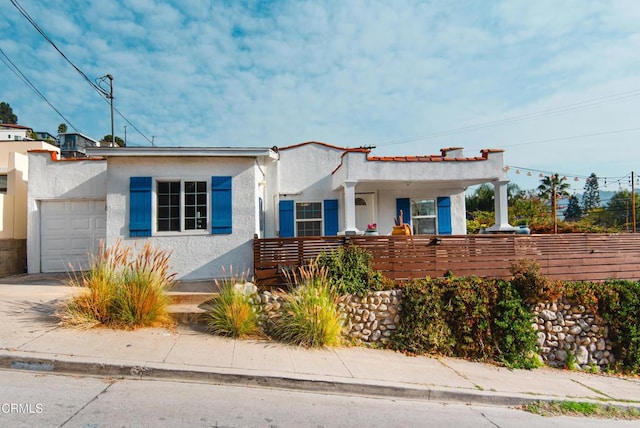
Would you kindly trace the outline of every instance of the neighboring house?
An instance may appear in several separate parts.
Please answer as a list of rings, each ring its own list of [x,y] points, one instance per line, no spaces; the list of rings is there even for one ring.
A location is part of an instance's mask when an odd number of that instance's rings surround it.
[[[442,150],[441,155],[418,157],[373,157],[368,149],[349,149],[312,142],[283,148],[104,148],[86,149],[90,158],[61,160],[47,152],[30,152],[28,252],[29,273],[67,271],[71,262],[76,268],[86,266],[89,252],[95,252],[101,238],[111,245],[122,239],[126,245],[140,245],[148,241],[172,252],[172,268],[182,280],[208,279],[223,276],[225,271],[253,271],[253,237],[313,236],[363,233],[367,224],[377,223],[379,234],[389,234],[400,209],[416,234],[466,234],[464,191],[467,186],[487,182],[496,185],[496,231],[513,229],[507,222],[506,180],[501,150],[484,150],[479,157],[464,157],[460,148]]]
[[[61,155],[66,158],[71,158],[86,157],[86,152],[87,148],[101,147],[99,142],[79,133],[65,133],[63,134],[59,134],[59,144],[61,151]]]
[[[0,124],[0,141],[13,141],[32,140],[31,135],[33,132],[32,128],[20,125],[14,124]]]
[[[59,149],[47,142],[20,139],[16,141],[12,130],[12,137],[9,141],[0,139],[0,277],[24,272],[26,264],[27,210],[28,151],[34,149],[47,150],[55,152]],[[21,129],[31,129],[22,126]],[[8,134],[4,134],[5,138],[8,138]]]

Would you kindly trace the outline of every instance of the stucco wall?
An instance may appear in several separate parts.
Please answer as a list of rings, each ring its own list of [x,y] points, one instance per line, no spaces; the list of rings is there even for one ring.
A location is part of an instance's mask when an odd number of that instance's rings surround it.
[[[27,151],[34,149],[45,149],[57,151],[56,147],[41,141],[0,141],[0,173],[7,174],[7,194],[0,194],[0,239],[26,239],[27,233],[27,226],[26,213],[28,162]]]
[[[374,193],[376,202],[374,216],[378,223],[379,234],[390,234],[396,217],[396,198],[433,198],[449,196],[451,200],[452,234],[466,234],[464,187],[460,182],[461,176],[479,178],[481,183],[503,174],[501,153],[486,161],[456,163],[452,162],[426,163],[368,162],[365,153],[350,153],[342,157],[343,151],[318,144],[308,144],[281,151],[278,167],[280,199],[289,199],[297,201],[321,201],[325,199],[338,199],[340,215],[339,220],[339,230],[344,230],[345,225],[344,210],[344,194],[340,186],[336,187],[338,182],[352,178],[366,178],[357,182],[355,192]],[[405,213],[405,221],[409,221],[410,213]],[[415,182],[404,182],[405,179],[414,178]],[[455,188],[454,183],[460,184]]]
[[[214,158],[182,157],[178,158],[162,157],[112,157],[108,159],[107,218],[107,244],[111,245],[121,238],[125,244],[140,247],[147,239],[157,247],[172,251],[172,270],[183,280],[198,280],[224,276],[230,269],[238,273],[249,270],[252,275],[253,264],[252,242],[254,234],[258,233],[257,202],[259,184],[264,178],[254,158]],[[156,179],[192,179],[210,181],[212,176],[232,176],[233,233],[229,235],[212,235],[209,231],[193,234],[180,233],[157,235],[150,238],[129,238],[129,180],[131,176],[150,176]]]
[[[28,273],[40,273],[40,201],[44,200],[95,199],[105,199],[107,192],[107,163],[103,160],[69,160],[53,161],[50,152],[30,152],[29,157],[28,190],[27,201],[27,218],[28,222],[27,245]]]

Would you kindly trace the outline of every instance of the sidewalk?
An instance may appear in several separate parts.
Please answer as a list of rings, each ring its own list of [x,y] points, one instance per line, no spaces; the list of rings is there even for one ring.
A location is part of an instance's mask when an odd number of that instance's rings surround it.
[[[61,284],[60,277],[25,276],[0,279],[0,368],[92,375],[192,380],[215,383],[228,383],[348,394],[483,404],[516,405],[538,400],[598,401],[620,405],[630,405],[640,408],[640,379],[606,376],[544,368],[531,371],[509,369],[453,358],[411,357],[393,351],[351,347],[316,350],[294,347],[270,341],[228,339],[214,336],[190,326],[179,326],[174,330],[153,328],[128,331],[104,329],[80,330],[61,328],[50,315],[57,303],[69,297],[74,290]]]

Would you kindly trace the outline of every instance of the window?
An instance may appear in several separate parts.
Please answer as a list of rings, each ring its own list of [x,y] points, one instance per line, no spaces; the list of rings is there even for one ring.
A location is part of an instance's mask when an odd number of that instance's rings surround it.
[[[322,202],[296,202],[296,236],[300,237],[307,236],[322,236]]]
[[[0,174],[0,194],[5,193],[7,193],[7,174]]]
[[[208,224],[207,211],[207,196],[208,194],[206,181],[176,181],[158,181],[156,190],[157,200],[156,214],[157,228],[157,232],[178,231],[207,230]]]
[[[434,199],[411,199],[411,222],[414,234],[436,234],[436,205]]]

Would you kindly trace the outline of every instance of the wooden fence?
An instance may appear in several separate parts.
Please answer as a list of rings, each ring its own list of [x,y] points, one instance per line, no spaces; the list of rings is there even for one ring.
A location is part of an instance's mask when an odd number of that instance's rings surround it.
[[[540,265],[542,274],[552,279],[597,281],[611,278],[640,280],[640,234],[560,234],[556,235],[530,235],[400,236],[307,237],[303,238],[270,238],[254,240],[254,261],[255,277],[259,286],[266,287],[282,286],[284,282],[283,271],[302,265],[315,257],[323,250],[329,251],[350,244],[365,248],[373,254],[373,267],[387,277],[396,280],[404,280],[428,276],[440,277],[449,271],[458,276],[474,276],[500,278],[510,278],[510,264],[521,259],[536,260]]]

